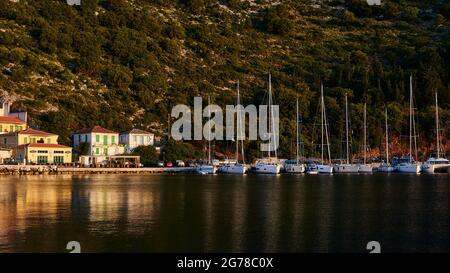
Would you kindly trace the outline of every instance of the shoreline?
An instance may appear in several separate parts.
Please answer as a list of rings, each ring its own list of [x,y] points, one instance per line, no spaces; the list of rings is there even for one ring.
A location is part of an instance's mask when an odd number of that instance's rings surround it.
[[[172,167],[168,168],[164,167],[153,167],[131,168],[103,168],[81,167],[64,167],[41,165],[0,165],[0,175],[42,175],[44,174],[48,175],[69,174],[132,174],[132,173],[136,174],[140,173],[144,174],[165,173],[189,173],[194,171],[195,167]]]

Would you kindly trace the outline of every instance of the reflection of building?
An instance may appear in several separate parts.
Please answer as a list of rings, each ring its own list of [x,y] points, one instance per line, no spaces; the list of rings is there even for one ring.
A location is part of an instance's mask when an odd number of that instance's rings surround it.
[[[98,126],[94,126],[93,128],[83,129],[73,133],[73,140],[74,148],[81,150],[83,145],[86,145],[86,151],[87,155],[95,156],[118,155],[124,153],[124,146],[119,144],[119,137],[118,133]]]
[[[138,129],[133,129],[130,131],[121,133],[119,139],[120,143],[125,145],[125,148],[128,153],[132,152],[133,149],[139,146],[146,146],[153,145],[154,143],[154,134]]]
[[[28,129],[16,132],[0,135],[1,146],[13,149],[12,155],[15,161],[36,164],[55,164],[72,163],[72,148],[70,147],[58,144],[58,135],[29,128]]]
[[[11,102],[1,97],[0,102],[0,134],[20,131],[27,128],[26,122],[27,120],[27,112],[10,112]]]

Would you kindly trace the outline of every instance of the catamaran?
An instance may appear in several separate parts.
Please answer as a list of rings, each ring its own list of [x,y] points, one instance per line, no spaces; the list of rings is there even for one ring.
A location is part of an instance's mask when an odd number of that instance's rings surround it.
[[[296,159],[294,163],[285,164],[285,171],[288,173],[301,173],[305,172],[305,165],[300,163],[302,159],[302,147],[303,146],[299,147],[299,134],[300,136],[299,129],[299,122],[300,124],[299,116],[298,99],[297,97],[296,104],[296,121],[297,125],[296,126]],[[300,152],[300,157],[299,155]]]
[[[389,159],[389,143],[388,126],[388,122],[387,124],[388,119],[387,108],[385,110],[385,138],[386,144],[385,142],[386,157],[386,161],[382,163],[381,164],[378,168],[377,171],[379,172],[386,173],[390,173],[394,171],[395,170],[393,166],[390,164]]]
[[[435,105],[436,127],[436,157],[432,157],[430,156],[427,161],[423,163],[422,167],[422,171],[428,173],[432,174],[438,171],[447,171],[447,173],[450,169],[450,163],[448,159],[444,157],[446,156],[441,157],[440,148],[441,144],[440,137],[439,111],[438,104],[438,100],[437,91],[435,94]]]
[[[313,164],[308,167],[308,169],[307,173],[321,173],[332,174],[333,172],[333,166],[325,164],[324,157],[324,140],[326,140],[327,151],[328,157],[328,162],[331,162],[331,156],[329,142],[328,131],[328,127],[324,100],[323,89],[323,85],[321,82],[321,95],[320,99],[321,117],[321,160],[320,164]]]
[[[348,115],[348,107],[347,94],[345,94],[345,111],[346,131],[346,162],[343,164],[336,164],[334,167],[334,172],[339,173],[357,173],[359,170],[359,165],[351,164],[350,165],[349,145],[349,136]]]
[[[242,129],[244,126],[244,122],[243,124],[244,119],[241,119],[240,95],[239,87],[239,80],[237,83],[237,108],[236,115],[237,113],[236,134],[236,138],[235,142],[236,146],[236,163],[229,163],[222,166],[217,171],[221,173],[238,174],[245,174],[248,168],[245,164],[244,153],[244,148],[243,144],[244,140],[244,135]],[[239,142],[241,142],[241,147],[242,163],[239,163]]]
[[[410,127],[410,133],[409,154],[406,160],[400,163],[396,167],[396,171],[403,173],[419,173],[421,168],[421,164],[415,161],[412,155],[412,145],[414,139],[414,145],[415,157],[417,160],[417,139],[415,125],[414,112],[413,101],[412,78],[412,74],[410,77],[410,103],[409,107]]]
[[[269,146],[268,157],[258,160],[252,169],[254,173],[265,174],[279,174],[281,170],[282,166],[279,162],[277,156],[277,151],[275,148],[275,158],[271,158],[271,147],[270,147],[272,140],[271,140],[275,130],[274,123],[274,118],[272,108],[272,96],[271,79],[271,75],[269,72],[269,84],[268,107],[268,113],[269,117],[268,122],[268,126]]]
[[[217,168],[212,164],[211,155],[211,143],[210,130],[208,130],[208,160],[207,164],[203,164],[199,166],[196,168],[196,172],[200,174],[214,174],[217,172]],[[210,99],[208,96],[208,105],[209,117],[211,116]]]
[[[370,165],[366,163],[367,157],[367,106],[365,102],[364,107],[364,129],[363,127],[364,134],[363,147],[364,151],[363,160],[363,164],[360,164],[359,167],[359,172],[362,173],[372,173],[373,169],[374,168]]]

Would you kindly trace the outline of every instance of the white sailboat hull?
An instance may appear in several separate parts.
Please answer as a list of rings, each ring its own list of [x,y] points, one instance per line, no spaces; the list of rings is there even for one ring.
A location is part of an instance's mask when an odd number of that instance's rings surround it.
[[[279,174],[281,171],[281,165],[279,164],[258,164],[254,166],[253,172],[259,174]]]
[[[327,165],[317,165],[317,172],[319,173],[332,174],[333,172],[333,166]]]
[[[377,172],[382,173],[391,173],[395,171],[395,168],[393,166],[387,165],[389,166],[380,166],[377,171]]]
[[[372,173],[373,171],[373,167],[371,165],[363,164],[361,165],[359,165],[359,172],[362,173]]]
[[[396,168],[397,171],[401,173],[420,173],[421,168],[420,164],[416,163],[400,163]]]
[[[221,166],[218,170],[219,173],[238,174],[244,174],[248,171],[247,166],[246,166],[242,164],[233,164],[231,165],[227,165]]]
[[[215,174],[217,172],[217,168],[215,166],[209,165],[201,165],[196,168],[196,172],[200,174]]]
[[[358,173],[359,171],[359,165],[347,164],[338,164],[333,167],[333,171],[336,173]]]
[[[288,173],[304,173],[305,171],[305,166],[303,165],[302,165],[289,164],[285,165],[285,171]]]
[[[443,163],[433,164],[429,162],[424,162],[426,163],[423,163],[421,168],[422,172],[430,174],[433,174],[437,172],[449,172],[450,170],[450,163]]]

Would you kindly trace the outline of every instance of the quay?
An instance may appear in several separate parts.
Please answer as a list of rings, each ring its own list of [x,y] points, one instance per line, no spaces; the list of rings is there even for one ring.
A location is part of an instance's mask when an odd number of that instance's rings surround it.
[[[107,168],[79,167],[53,166],[51,165],[0,165],[0,175],[37,175],[48,174],[52,175],[61,174],[130,174],[134,173],[135,174],[172,173],[187,173],[194,172],[195,168],[193,167],[149,167],[131,168],[133,167],[125,168]]]

